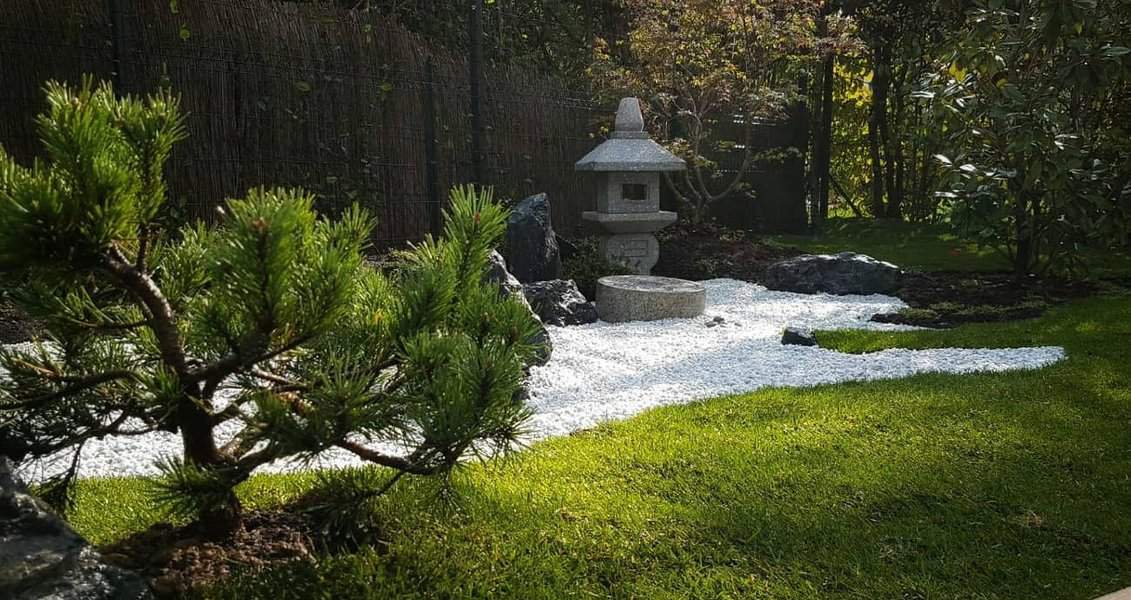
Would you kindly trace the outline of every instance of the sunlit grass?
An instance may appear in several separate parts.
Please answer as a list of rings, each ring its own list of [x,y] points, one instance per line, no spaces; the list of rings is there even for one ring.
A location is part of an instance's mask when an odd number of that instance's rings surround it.
[[[1055,598],[1088,598],[1131,584],[1131,368],[1125,350],[1131,331],[1131,298],[1107,296],[1062,306],[1036,321],[966,326],[945,332],[821,332],[821,343],[846,351],[865,352],[890,347],[1063,345],[1069,358],[1040,371],[965,376],[924,375],[902,380],[774,390],[649,411],[636,418],[539,444],[505,462],[470,467],[456,475],[454,501],[439,501],[435,486],[417,480],[395,489],[369,517],[379,523],[384,545],[241,576],[205,593],[216,598]],[[141,480],[85,481],[73,521],[82,532],[98,542],[114,541],[161,518],[146,504]],[[314,484],[310,474],[254,477],[241,491],[249,508],[284,505]]]
[[[807,252],[818,253],[834,253],[844,251],[854,251],[895,263],[905,268],[927,271],[1010,271],[1010,265],[1002,255],[990,248],[964,240],[954,234],[950,228],[940,225],[927,225],[867,219],[837,218],[829,220],[819,235],[781,235],[767,237],[770,242],[799,247]],[[1107,277],[1121,275],[1131,272],[1131,258],[1128,254],[1106,250],[1082,251],[1089,270],[1088,275],[1095,277]]]

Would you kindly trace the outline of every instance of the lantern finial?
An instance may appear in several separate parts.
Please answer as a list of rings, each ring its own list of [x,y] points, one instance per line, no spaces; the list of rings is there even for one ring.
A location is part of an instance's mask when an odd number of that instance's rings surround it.
[[[644,131],[644,124],[639,101],[636,97],[627,97],[620,101],[615,120],[615,132],[622,133],[638,134]]]

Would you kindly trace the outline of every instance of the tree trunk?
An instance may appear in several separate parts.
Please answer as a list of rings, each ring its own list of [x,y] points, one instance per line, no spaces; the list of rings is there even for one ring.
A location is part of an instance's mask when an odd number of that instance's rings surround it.
[[[814,159],[815,181],[817,186],[816,193],[816,210],[813,221],[818,227],[824,223],[828,216],[830,185],[833,99],[835,68],[835,54],[830,52],[824,57],[822,73],[822,83],[819,115],[820,119],[815,138]],[[825,8],[818,26],[818,35],[823,37],[828,35],[827,17],[832,7],[832,0],[826,0]]]
[[[887,200],[884,211],[876,217],[900,218],[902,200],[900,191],[897,187],[896,174],[899,166],[895,144],[898,143],[891,132],[891,120],[888,113],[891,83],[891,51],[884,46],[876,52],[875,77],[876,87],[873,98],[875,102],[872,109],[876,111],[880,146],[883,154],[882,168],[883,184]]]
[[[887,217],[895,219],[903,218],[903,208],[905,193],[905,163],[902,138],[899,128],[904,126],[904,98],[902,93],[897,93],[894,100],[895,108],[894,120],[896,124],[897,130],[894,134],[889,130],[887,134],[887,142],[889,150],[889,188],[888,193],[889,199]]]
[[[171,305],[151,276],[134,265],[115,247],[104,256],[104,266],[132,295],[148,315],[149,325],[157,341],[164,365],[185,382],[190,374],[182,337],[177,326],[177,317]],[[216,445],[214,432],[215,422],[207,407],[211,402],[211,396],[202,393],[202,382],[186,382],[182,384],[180,399],[175,408],[175,423],[180,429],[185,460],[200,468],[213,469],[227,466],[228,462]],[[216,509],[200,515],[201,524],[209,534],[224,537],[240,527],[242,511],[236,495],[232,491],[227,501]]]
[[[873,119],[869,119],[868,128],[869,155],[871,170],[871,183],[870,210],[874,218],[880,218],[886,213],[885,208],[883,182],[883,177],[879,147],[879,138],[877,124]]]
[[[222,469],[231,466],[231,462],[218,448],[214,434],[215,422],[212,415],[202,407],[211,403],[211,398],[202,398],[196,384],[186,387],[177,408],[177,418],[180,429],[185,458],[190,463],[201,469]],[[242,527],[242,507],[233,489],[229,489],[228,497],[223,503],[199,515],[200,524],[208,536],[214,539],[224,539]],[[231,481],[232,488],[238,481]]]
[[[1014,265],[1014,274],[1019,278],[1028,275],[1033,263],[1033,249],[1032,245],[1030,215],[1027,205],[1027,195],[1023,186],[1012,186],[1015,244]]]
[[[869,154],[871,163],[872,188],[871,207],[873,217],[882,218],[887,214],[885,199],[884,169],[881,157],[881,131],[885,126],[889,79],[887,68],[886,52],[881,45],[872,50],[873,74],[870,113],[868,125]]]

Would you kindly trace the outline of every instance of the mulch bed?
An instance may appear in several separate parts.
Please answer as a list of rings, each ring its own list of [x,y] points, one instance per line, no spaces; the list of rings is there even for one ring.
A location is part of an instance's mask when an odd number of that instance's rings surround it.
[[[895,294],[910,306],[912,310],[875,316],[872,321],[925,326],[945,327],[972,322],[995,322],[1039,317],[1048,307],[1075,298],[1085,297],[1096,292],[1098,285],[1090,282],[1071,282],[1048,278],[1019,278],[1010,273],[932,272],[928,273],[909,271],[904,274],[902,286]]]
[[[296,560],[312,560],[316,552],[319,535],[307,516],[300,511],[251,512],[245,516],[244,527],[227,539],[220,541],[209,540],[196,526],[177,527],[162,523],[113,544],[100,548],[106,562],[141,573],[150,580],[150,586],[158,597],[174,597],[224,579],[236,571],[252,570]]]

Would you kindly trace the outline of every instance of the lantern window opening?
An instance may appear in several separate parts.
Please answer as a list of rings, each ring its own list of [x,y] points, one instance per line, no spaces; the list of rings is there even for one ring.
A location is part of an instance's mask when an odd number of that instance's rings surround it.
[[[621,192],[623,200],[636,201],[648,201],[648,188],[647,184],[639,183],[624,183],[621,188]]]

